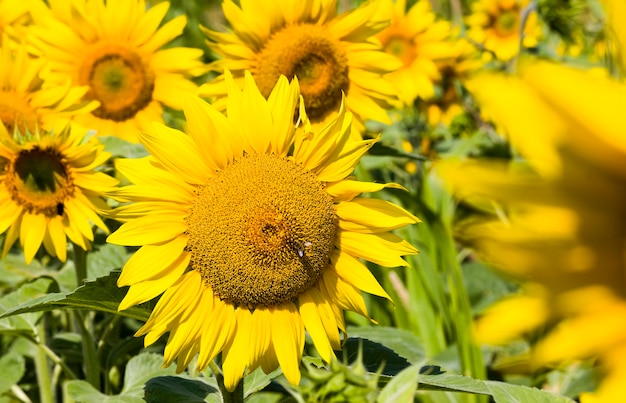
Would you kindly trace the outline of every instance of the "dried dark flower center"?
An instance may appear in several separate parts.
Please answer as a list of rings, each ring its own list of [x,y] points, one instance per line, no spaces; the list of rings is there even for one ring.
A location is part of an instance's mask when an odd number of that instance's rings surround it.
[[[30,213],[35,214],[40,214],[50,217],[63,214],[65,201],[73,195],[74,189],[73,182],[63,157],[56,149],[36,147],[20,151],[15,160],[11,161],[5,161],[3,168],[5,176],[5,184],[12,199]]]

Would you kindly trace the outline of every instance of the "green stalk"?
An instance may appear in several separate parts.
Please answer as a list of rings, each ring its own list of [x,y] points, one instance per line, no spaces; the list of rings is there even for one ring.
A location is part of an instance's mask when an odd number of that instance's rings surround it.
[[[45,323],[43,319],[37,326],[37,343],[33,344],[34,348],[33,355],[37,379],[39,391],[40,403],[54,403],[54,398],[50,373],[50,369],[48,363],[46,352],[42,347],[45,343]]]
[[[100,369],[95,344],[92,335],[90,331],[93,326],[86,326],[82,310],[74,310],[74,320],[77,325],[81,335],[83,359],[84,359],[84,368],[86,379],[96,390],[100,390]],[[78,287],[82,286],[84,281],[87,277],[87,253],[79,246],[73,243],[74,261],[76,277]]]
[[[224,403],[244,403],[243,383],[243,379],[239,381],[235,389],[231,392],[227,390],[224,381],[224,377],[220,368],[216,365],[214,361],[211,361],[209,365],[210,368],[214,374],[223,399]]]

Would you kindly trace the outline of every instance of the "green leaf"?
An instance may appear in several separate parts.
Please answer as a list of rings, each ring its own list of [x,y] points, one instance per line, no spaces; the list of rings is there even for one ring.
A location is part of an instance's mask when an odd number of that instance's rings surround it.
[[[420,366],[415,365],[405,369],[392,378],[390,382],[385,386],[378,397],[377,402],[382,403],[386,402],[403,403],[410,403],[414,401],[414,395],[418,385],[418,381]]]
[[[122,268],[130,256],[125,247],[111,244],[104,244],[94,251],[88,254],[88,279],[93,280],[107,275],[111,272],[116,269],[118,270]]]
[[[19,382],[25,373],[25,364],[23,356],[14,353],[10,353],[0,357],[0,373],[4,374],[0,378],[0,394],[8,391],[11,387]]]
[[[439,366],[422,366],[418,364],[407,368],[391,379],[381,393],[378,402],[391,402],[396,403],[413,402],[413,395],[416,390],[431,390],[468,393],[492,396],[496,403],[574,403],[570,398],[553,394],[549,392],[534,388],[500,382],[478,380],[459,375],[444,373]]]
[[[137,144],[131,143],[114,136],[100,136],[99,140],[105,147],[105,151],[110,152],[113,157],[139,158],[148,155],[148,152],[142,144]]]
[[[110,396],[106,395],[95,389],[92,385],[85,381],[81,380],[75,380],[67,382],[66,386],[66,394],[76,402],[87,402],[110,403],[143,403],[144,401],[141,397],[120,395]]]
[[[362,363],[368,372],[376,373],[382,371],[382,375],[393,376],[411,365],[410,363],[391,349],[385,346],[381,343],[362,338],[350,337],[346,342],[343,348],[343,355],[350,363],[359,358],[359,351],[362,351]],[[342,353],[338,352],[337,356],[342,358]]]
[[[492,395],[496,403],[559,403],[574,402],[571,399],[534,388],[526,387],[528,386],[515,385],[501,382],[491,381],[483,381],[488,388],[490,396]]]
[[[222,402],[221,396],[217,387],[204,382],[199,378],[191,379],[180,376],[160,376],[149,380],[146,384],[145,389],[145,401],[149,403],[167,403],[171,402],[184,403]],[[208,378],[201,378],[205,381]]]
[[[175,374],[175,367],[163,368],[163,356],[158,354],[150,353],[144,353],[131,358],[126,367],[123,390],[122,388],[121,395],[143,396],[143,389],[145,384],[151,379],[155,377]]]
[[[67,390],[68,396],[78,401],[114,403],[112,402],[144,402],[144,396],[147,392],[148,386],[161,379],[166,378],[175,378],[177,383],[184,383],[189,380],[179,377],[174,377],[175,371],[174,367],[163,368],[163,356],[158,354],[150,353],[142,353],[130,359],[126,366],[123,389],[119,395],[109,396],[103,394],[88,383],[84,381],[72,381],[68,383]],[[188,401],[176,398],[170,401]],[[163,396],[160,391],[158,396]]]
[[[510,294],[516,289],[515,285],[505,280],[494,271],[479,262],[473,262],[462,265],[463,274],[463,278],[466,284],[469,299],[472,306],[472,310],[475,314],[479,314],[486,308]]]
[[[261,368],[257,368],[257,369],[248,375],[244,379],[244,398],[249,396],[256,392],[261,390],[267,386],[273,379],[281,375],[283,373],[279,368],[269,374],[265,374]]]
[[[5,312],[0,318],[0,332],[32,333],[32,330],[41,316],[41,313],[33,313],[9,318],[8,312],[14,311],[18,307],[28,303],[28,301],[45,294],[52,289],[56,289],[56,284],[51,278],[43,277],[24,284],[19,289],[0,298],[0,312]],[[34,311],[25,311],[16,313],[36,312]]]
[[[125,294],[125,289],[119,288],[116,283],[119,276],[119,271],[114,271],[107,276],[99,278],[94,281],[89,281],[72,292],[66,293],[54,293],[38,298],[34,299],[5,311],[0,317],[0,319],[19,314],[33,312],[49,311],[54,309],[63,308],[77,308],[107,312],[117,314],[139,320],[146,321],[152,310],[153,304],[150,302],[118,312],[117,309]]]
[[[369,326],[365,327],[348,327],[347,332],[350,337],[358,337],[379,343],[393,350],[393,351],[413,364],[418,363],[423,361],[426,355],[421,341],[419,337],[413,333],[407,330],[390,327],[376,326]]]

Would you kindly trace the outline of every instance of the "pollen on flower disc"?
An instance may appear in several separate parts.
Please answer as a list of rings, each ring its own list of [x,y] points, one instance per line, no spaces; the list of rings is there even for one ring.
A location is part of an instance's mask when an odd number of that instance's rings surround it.
[[[223,300],[252,308],[259,306],[270,306],[295,299],[314,285],[329,262],[334,245],[337,220],[332,198],[314,175],[289,159],[271,155],[252,155],[248,154],[222,171],[199,190],[188,217],[188,250],[191,255],[191,267],[200,272],[207,285]]]
[[[311,24],[289,25],[274,34],[259,53],[253,74],[261,92],[267,98],[281,74],[291,79],[295,76],[299,79],[301,94],[304,100],[308,116],[313,120],[321,120],[329,113],[338,109],[341,101],[341,92],[347,93],[350,85],[348,61],[344,50],[338,40],[329,36],[323,26]]]
[[[102,119],[121,121],[131,119],[140,111],[147,107],[152,100],[154,88],[154,75],[142,59],[140,55],[119,45],[104,44],[101,46],[97,46],[85,57],[81,66],[79,82],[83,85],[89,86],[88,97],[100,102],[100,107],[93,111],[92,114]]]

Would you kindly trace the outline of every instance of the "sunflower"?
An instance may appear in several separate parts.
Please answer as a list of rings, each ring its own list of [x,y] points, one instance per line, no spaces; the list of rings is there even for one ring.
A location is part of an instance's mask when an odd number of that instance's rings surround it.
[[[450,39],[450,53],[447,57],[436,60],[437,68],[439,72],[439,78],[435,83],[435,95],[419,103],[418,108],[423,106],[428,124],[433,127],[440,125],[450,126],[454,118],[460,115],[464,112],[463,102],[462,83],[465,80],[483,64],[478,51],[474,45],[464,38]]]
[[[116,186],[117,181],[111,177],[95,170],[109,158],[109,153],[103,152],[103,147],[94,140],[84,142],[84,136],[68,128],[55,134],[40,130],[21,132],[17,128],[11,137],[4,126],[0,126],[0,233],[6,232],[3,255],[7,254],[19,236],[26,263],[30,263],[42,244],[49,255],[58,257],[62,261],[66,260],[67,238],[84,249],[88,249],[93,238],[92,223],[107,233],[107,228],[96,212],[106,210],[107,206],[101,197]]]
[[[189,80],[190,76],[201,72],[201,50],[179,47],[160,49],[181,34],[186,24],[186,16],[179,16],[158,28],[169,8],[169,3],[162,2],[148,9],[143,0],[50,0],[50,12],[39,15],[33,31],[36,36],[34,42],[44,57],[49,60],[52,72],[62,79],[69,79],[73,84],[89,87],[85,99],[99,101],[99,107],[87,115],[76,119],[85,128],[96,130],[101,136],[114,135],[132,142],[137,142],[137,131],[148,126],[153,121],[162,121],[163,105],[177,109],[181,108],[181,94],[197,92],[195,84]]]
[[[201,86],[200,93],[213,99],[216,107],[223,110],[227,90],[223,73],[225,68],[230,70],[238,84],[243,82],[245,69],[251,72],[262,94],[267,98],[281,75],[291,78],[297,76],[308,115],[313,124],[322,124],[335,117],[343,92],[347,97],[347,106],[355,117],[354,121],[359,132],[364,129],[363,122],[367,119],[391,123],[386,111],[395,97],[394,88],[380,77],[401,66],[400,61],[382,51],[379,45],[372,36],[383,28],[387,22],[374,19],[377,4],[371,2],[337,16],[337,0],[290,0],[255,2],[244,2],[240,7],[230,0],[222,2],[224,13],[233,30],[231,34],[202,29],[209,39],[209,47],[221,58],[210,64],[211,68],[220,74],[217,78]]]
[[[384,76],[393,84],[401,101],[407,105],[412,105],[416,98],[432,98],[435,94],[434,81],[440,79],[440,72],[436,65],[437,60],[451,57],[453,49],[448,40],[451,34],[451,27],[449,21],[437,20],[428,0],[419,0],[407,11],[405,0],[398,0],[393,4],[391,0],[387,0],[378,8],[382,18],[388,15],[392,23],[376,35],[386,52],[399,58],[402,62],[402,67]]]
[[[499,60],[508,61],[518,54],[521,44],[525,47],[537,47],[537,40],[541,33],[541,28],[538,22],[536,11],[532,10],[525,15],[530,0],[478,0],[472,4],[472,13],[466,20],[468,27],[468,37],[478,43],[483,45],[485,49],[494,53]],[[519,32],[523,30],[521,38]]]
[[[10,27],[14,28],[18,31],[31,20],[30,16],[31,8],[36,0],[0,0],[0,46],[5,40],[4,35],[6,29]]]
[[[87,87],[72,87],[69,82],[59,83],[48,78],[45,61],[41,59],[34,59],[29,56],[25,45],[10,44],[5,34],[3,42],[0,46],[0,123],[12,136],[14,131],[35,133],[38,129],[51,130],[60,130],[66,126],[72,117],[88,113],[97,107],[97,103],[80,101],[87,91]]]
[[[148,321],[135,335],[146,335],[145,345],[153,344],[163,333],[171,332],[165,351],[165,366],[178,359],[178,371],[182,371],[198,353],[197,367],[201,371],[221,351],[226,388],[233,390],[245,373],[260,367],[267,373],[280,366],[289,382],[297,385],[306,329],[323,359],[329,361],[341,346],[339,330],[346,332],[342,310],[351,310],[368,316],[360,290],[389,298],[359,257],[383,266],[407,266],[401,256],[418,252],[415,248],[389,231],[419,221],[414,215],[389,202],[357,195],[399,185],[362,182],[347,178],[362,156],[377,140],[350,141],[351,115],[341,102],[338,117],[318,132],[294,130],[293,115],[300,94],[297,78],[290,85],[283,75],[266,100],[250,74],[246,74],[242,92],[227,71],[228,98],[227,117],[198,98],[191,97],[184,108],[189,135],[158,124],[139,138],[152,155],[140,160],[119,160],[117,167],[134,185],[118,190],[119,200],[137,202],[120,207],[113,214],[125,223],[107,239],[114,244],[142,246],[124,267],[117,285],[131,287],[119,307],[120,311],[162,294]],[[301,103],[299,116],[311,127]]]
[[[534,351],[534,363],[542,364],[597,357],[607,375],[592,398],[609,402],[626,401],[626,391],[623,386],[626,381],[626,327],[623,322],[626,312],[626,170],[626,125],[621,118],[626,100],[626,86],[621,82],[568,67],[542,62],[528,62],[521,67],[521,77],[511,77],[493,74],[479,76],[468,82],[468,87],[480,103],[507,132],[512,144],[527,158],[524,162],[480,161],[440,164],[439,171],[456,190],[457,194],[477,206],[496,206],[499,218],[469,222],[460,227],[461,238],[472,245],[484,260],[528,283],[524,293],[488,311],[478,325],[478,336],[484,340],[501,342],[534,329],[550,320],[560,320],[560,324],[539,341]],[[515,331],[511,332],[510,323],[515,323]],[[505,329],[494,331],[498,324]]]

